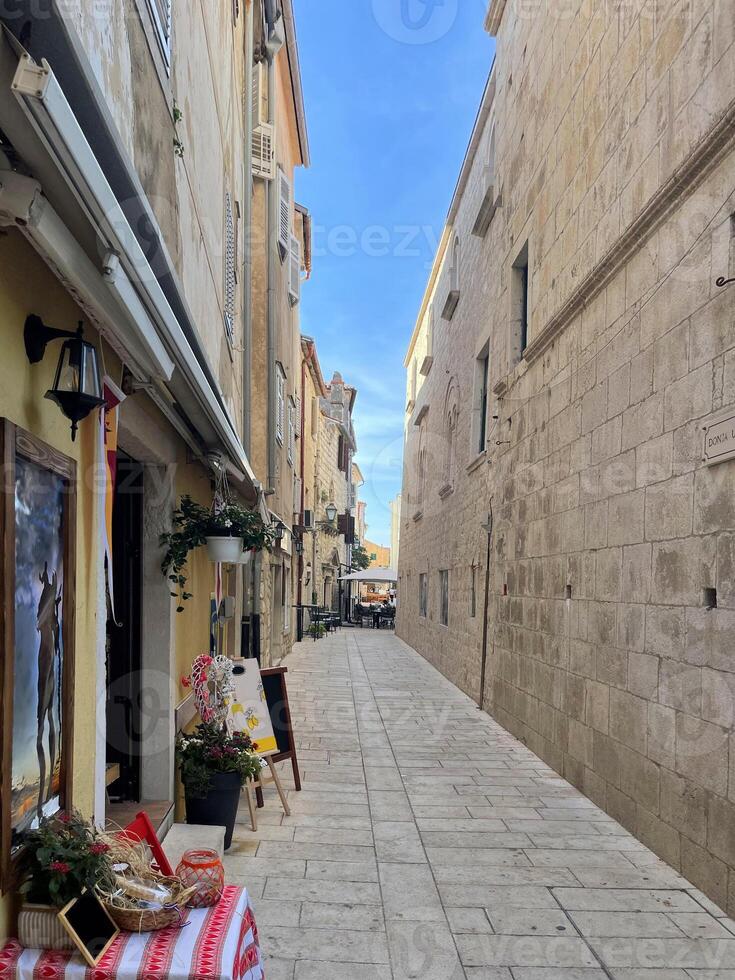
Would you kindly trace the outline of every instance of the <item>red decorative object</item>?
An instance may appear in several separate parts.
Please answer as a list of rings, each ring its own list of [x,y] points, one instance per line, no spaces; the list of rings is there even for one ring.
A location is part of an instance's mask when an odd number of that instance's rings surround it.
[[[194,849],[185,852],[176,870],[177,875],[186,887],[196,886],[196,891],[189,900],[187,904],[193,908],[202,908],[215,905],[220,899],[223,893],[225,880],[222,862],[217,852],[209,849]]]
[[[117,833],[116,837],[133,843],[144,842],[149,845],[156,869],[163,875],[169,877],[173,876],[173,871],[163,849],[148,815],[144,810],[136,815],[135,819],[121,831]]]

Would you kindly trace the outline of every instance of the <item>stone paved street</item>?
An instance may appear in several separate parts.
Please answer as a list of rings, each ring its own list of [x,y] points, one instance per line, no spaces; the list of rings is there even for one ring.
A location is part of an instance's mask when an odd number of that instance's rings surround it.
[[[732,980],[735,976],[735,924],[695,889],[496,724],[411,649],[387,631],[344,629],[339,634],[297,646],[288,661],[289,690],[303,776],[303,792],[288,792],[293,816],[285,818],[269,788],[257,835],[250,832],[246,808],[226,863],[229,881],[245,883],[253,896],[269,980],[372,980],[378,978],[442,980],[602,980],[605,976],[623,980]],[[290,771],[283,767],[284,778],[291,787]]]

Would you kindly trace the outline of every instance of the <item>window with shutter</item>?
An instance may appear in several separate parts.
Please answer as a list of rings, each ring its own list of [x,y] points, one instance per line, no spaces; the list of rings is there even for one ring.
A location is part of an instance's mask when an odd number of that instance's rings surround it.
[[[291,184],[287,176],[280,169],[278,173],[279,181],[279,211],[278,242],[281,252],[282,259],[290,256],[292,232],[292,205]]]
[[[295,236],[291,234],[290,241],[289,285],[289,298],[292,305],[296,305],[300,299],[301,269],[301,245],[299,239]]]
[[[252,117],[252,123],[253,127],[257,127],[267,125],[269,121],[268,116],[267,71],[267,66],[263,61],[253,67]]]
[[[288,408],[288,439],[287,448],[289,465],[293,466],[295,455],[295,415],[296,413],[294,400],[290,396]]]
[[[284,437],[285,407],[285,376],[282,366],[278,363],[276,372],[277,378],[277,407],[276,430],[276,437],[279,444],[283,445]]]
[[[172,19],[171,0],[146,0],[158,44],[167,70],[170,68],[171,56],[171,27]]]
[[[230,344],[234,344],[234,333],[236,298],[236,234],[234,214],[230,194],[226,191],[225,198],[225,244],[224,323],[226,335]]]
[[[301,439],[302,425],[302,410],[301,399],[297,396],[295,400],[295,434],[297,439]]]

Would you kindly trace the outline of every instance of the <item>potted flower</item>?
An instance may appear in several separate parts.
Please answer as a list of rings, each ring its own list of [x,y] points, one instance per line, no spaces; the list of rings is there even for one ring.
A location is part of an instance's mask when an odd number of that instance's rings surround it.
[[[40,827],[26,834],[20,868],[20,891],[24,901],[18,916],[18,937],[22,946],[29,948],[58,949],[73,949],[74,945],[58,918],[58,910],[76,897],[80,896],[84,890],[113,879],[113,873],[108,855],[109,846],[99,839],[93,828],[77,814],[63,812],[41,821]]]
[[[248,735],[240,732],[230,734],[215,724],[201,723],[192,734],[181,735],[177,741],[177,757],[181,778],[184,785],[187,823],[225,827],[225,849],[230,848],[242,787],[248,778],[259,778],[262,764]]]
[[[189,553],[199,547],[206,545],[211,561],[240,563],[244,552],[268,548],[273,540],[273,532],[263,521],[259,514],[228,500],[213,508],[208,508],[196,502],[188,494],[181,497],[180,505],[173,513],[173,529],[161,535],[160,542],[166,549],[161,566],[163,572],[177,589],[170,594],[179,600],[177,612],[183,611],[183,603],[192,596],[185,589],[187,579],[185,569]]]

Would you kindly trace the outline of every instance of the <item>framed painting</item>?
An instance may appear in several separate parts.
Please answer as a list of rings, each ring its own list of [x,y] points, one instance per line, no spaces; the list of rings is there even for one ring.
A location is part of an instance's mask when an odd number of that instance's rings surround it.
[[[2,890],[6,891],[13,886],[13,869],[26,833],[37,826],[41,818],[71,806],[71,783],[73,716],[73,681],[75,612],[76,462],[9,421],[0,418],[0,629],[3,645],[0,673],[2,688],[2,794],[0,798]]]

